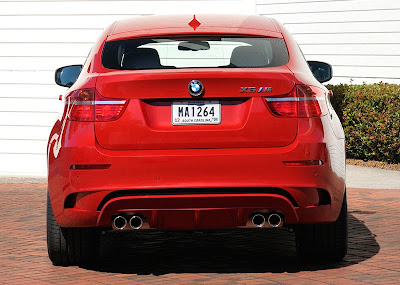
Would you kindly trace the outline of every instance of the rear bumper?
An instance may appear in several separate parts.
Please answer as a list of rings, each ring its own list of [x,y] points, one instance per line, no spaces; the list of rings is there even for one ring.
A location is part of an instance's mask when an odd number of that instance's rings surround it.
[[[100,227],[111,228],[111,220],[118,215],[128,215],[139,214],[148,223],[150,228],[159,229],[203,229],[245,227],[248,221],[254,213],[277,213],[281,215],[285,225],[291,225],[301,223],[317,223],[332,222],[336,220],[336,214],[335,205],[313,205],[302,207],[294,206],[292,202],[283,196],[274,194],[207,194],[203,195],[181,195],[133,196],[118,197],[108,201],[101,209],[89,210],[80,208],[82,201],[78,202],[77,207],[63,209],[57,220],[62,227]],[[85,197],[87,203],[97,204],[98,200],[89,196]],[[302,195],[307,195],[314,190],[306,188]]]
[[[51,201],[57,222],[63,227],[111,227],[112,217],[117,214],[127,212],[143,214],[152,228],[167,229],[192,229],[225,228],[244,226],[251,213],[261,210],[272,211],[282,213],[286,224],[334,222],[339,215],[345,187],[344,177],[332,165],[337,165],[324,142],[302,142],[297,139],[289,146],[271,149],[260,148],[222,149],[152,150],[124,151],[112,151],[104,149],[96,143],[92,127],[89,123],[86,130],[81,125],[76,134],[80,141],[67,140],[61,141],[62,147],[57,146],[57,140],[49,143],[49,188]],[[302,166],[287,166],[282,162],[294,160],[322,160],[324,165]],[[110,165],[108,169],[71,169],[71,165],[86,165],[95,164]],[[174,189],[174,193],[165,195],[170,189]],[[276,193],[267,189],[280,189]],[[210,189],[206,194],[199,190]],[[255,189],[265,189],[265,191],[255,191]],[[118,192],[122,195],[112,195]]]

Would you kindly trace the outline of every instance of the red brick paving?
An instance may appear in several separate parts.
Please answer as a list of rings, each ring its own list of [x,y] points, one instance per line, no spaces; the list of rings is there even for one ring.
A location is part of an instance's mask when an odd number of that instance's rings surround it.
[[[400,279],[400,190],[348,189],[349,219],[349,253],[343,261],[336,263],[302,263],[295,258],[294,235],[282,230],[261,231],[189,232],[164,233],[158,232],[125,234],[115,233],[102,236],[99,263],[90,267],[54,267],[47,257],[45,230],[45,211],[46,185],[34,184],[1,184],[0,189],[0,200],[2,204],[0,210],[0,284],[128,284],[297,284],[398,284]]]

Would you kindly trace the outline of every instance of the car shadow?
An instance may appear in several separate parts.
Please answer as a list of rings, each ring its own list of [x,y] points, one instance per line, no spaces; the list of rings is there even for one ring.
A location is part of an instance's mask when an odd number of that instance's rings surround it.
[[[91,270],[126,274],[159,275],[174,273],[244,273],[287,272],[313,271],[318,270],[343,267],[358,263],[370,258],[378,253],[380,249],[375,237],[363,223],[351,214],[349,214],[349,247],[347,256],[340,262],[323,262],[319,261],[309,262],[300,261],[296,256],[295,241],[294,234],[284,230],[249,230],[227,231],[187,232],[147,232],[143,231],[120,233],[110,233],[102,236],[100,244],[100,255],[97,263],[85,268]]]

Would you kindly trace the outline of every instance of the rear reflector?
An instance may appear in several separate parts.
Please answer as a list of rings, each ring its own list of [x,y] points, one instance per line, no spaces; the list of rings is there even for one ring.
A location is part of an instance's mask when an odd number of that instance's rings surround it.
[[[71,165],[70,168],[72,170],[84,170],[101,169],[107,169],[112,165],[110,164],[74,164],[76,165]]]
[[[318,165],[322,165],[324,164],[322,160],[304,160],[302,161],[283,161],[283,163],[287,166],[305,166]]]
[[[74,121],[84,121],[91,122],[95,120],[103,122],[106,121],[110,121],[118,119],[121,116],[127,105],[129,100],[119,99],[114,99],[102,97],[95,89],[83,89],[71,92],[66,98],[66,111],[67,119]]]
[[[296,117],[300,118],[313,117],[319,117],[327,114],[326,95],[324,91],[320,88],[303,85],[296,85],[290,93],[285,95],[281,96],[266,97],[266,101],[269,108],[274,115],[279,117],[292,118]]]

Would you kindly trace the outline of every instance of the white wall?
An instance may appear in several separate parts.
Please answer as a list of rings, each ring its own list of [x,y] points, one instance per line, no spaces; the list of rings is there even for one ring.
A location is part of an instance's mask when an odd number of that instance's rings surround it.
[[[171,13],[226,13],[257,14],[273,16],[284,23],[295,36],[308,59],[327,61],[334,65],[335,77],[331,83],[348,82],[352,77],[355,82],[373,82],[380,81],[400,83],[400,1],[391,0],[248,0],[146,1],[122,0],[117,1],[105,0],[43,0],[0,1],[0,175],[23,175],[46,176],[46,146],[48,135],[61,106],[58,95],[64,93],[65,89],[54,84],[54,70],[63,65],[83,63],[94,41],[104,28],[115,20],[134,16]]]
[[[356,83],[366,82],[370,83],[383,81],[400,84],[400,1],[396,0],[257,0],[256,12],[261,15],[272,16],[285,24],[295,37],[307,59],[326,61],[333,65],[334,77],[329,83],[335,84],[340,83],[349,83],[351,79]]]

